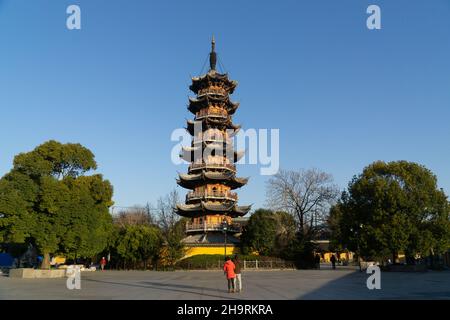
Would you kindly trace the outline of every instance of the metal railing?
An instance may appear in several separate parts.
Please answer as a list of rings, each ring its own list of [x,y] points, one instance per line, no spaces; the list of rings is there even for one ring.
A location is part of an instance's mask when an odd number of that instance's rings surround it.
[[[283,261],[271,260],[267,261],[257,260],[242,260],[241,263],[242,270],[246,271],[257,270],[291,270],[296,269],[295,264],[290,261]],[[220,261],[214,262],[211,261],[202,263],[192,263],[188,262],[177,267],[177,268],[188,270],[223,270],[224,261],[218,260]]]

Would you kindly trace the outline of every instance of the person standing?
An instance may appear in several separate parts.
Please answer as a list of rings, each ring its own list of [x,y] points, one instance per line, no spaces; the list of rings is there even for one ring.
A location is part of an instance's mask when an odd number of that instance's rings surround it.
[[[228,293],[232,293],[235,292],[235,280],[236,276],[235,271],[235,266],[233,262],[231,261],[230,257],[226,256],[226,261],[223,268],[224,272],[225,276],[226,274],[228,285]]]
[[[39,269],[41,267],[43,260],[43,256],[39,255],[37,257],[37,262],[36,269]]]
[[[101,270],[104,271],[105,266],[107,262],[105,258],[106,257],[102,257],[101,261],[100,262]]]
[[[332,265],[332,269],[336,269],[336,258],[334,254],[333,253],[330,259]]]
[[[242,290],[242,286],[241,267],[241,263],[237,254],[234,257],[234,258],[233,262],[235,266],[235,270],[234,271],[236,275],[235,285],[236,289],[236,291],[241,292]]]
[[[315,260],[315,265],[316,269],[320,269],[320,262],[321,258],[319,254],[318,253],[315,255],[314,262]]]

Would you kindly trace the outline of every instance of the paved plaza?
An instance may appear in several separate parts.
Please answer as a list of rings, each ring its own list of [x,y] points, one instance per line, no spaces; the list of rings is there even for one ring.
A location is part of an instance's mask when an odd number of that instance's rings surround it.
[[[431,271],[424,273],[381,273],[381,290],[368,290],[366,286],[367,274],[351,269],[340,269],[334,270],[327,269],[323,270],[250,271],[243,272],[244,291],[240,293],[228,294],[226,290],[226,279],[221,271],[178,271],[174,272],[128,271],[82,272],[81,277],[81,290],[68,290],[66,286],[66,279],[19,279],[0,276],[0,299],[176,299],[196,300],[211,299],[254,299],[258,300],[273,299],[279,300],[292,299],[450,299],[450,271],[438,272]]]

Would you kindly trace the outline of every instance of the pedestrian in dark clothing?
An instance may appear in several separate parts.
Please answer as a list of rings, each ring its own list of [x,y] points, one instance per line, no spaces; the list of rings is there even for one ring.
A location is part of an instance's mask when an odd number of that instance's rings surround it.
[[[330,259],[332,265],[332,269],[336,269],[336,258],[334,254],[333,254]]]
[[[241,263],[239,259],[238,255],[235,255],[233,261],[233,262],[235,265],[235,269],[236,279],[235,281],[236,291],[241,292],[242,290],[242,286],[241,267]]]
[[[321,258],[319,254],[316,254],[314,259],[315,263],[316,269],[320,269],[320,264]]]

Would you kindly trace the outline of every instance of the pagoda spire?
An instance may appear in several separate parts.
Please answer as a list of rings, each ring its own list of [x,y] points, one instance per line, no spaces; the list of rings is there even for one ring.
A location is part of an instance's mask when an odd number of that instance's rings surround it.
[[[210,60],[210,70],[216,70],[217,56],[216,52],[215,51],[215,39],[213,35],[212,37],[211,45]]]

